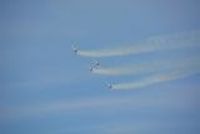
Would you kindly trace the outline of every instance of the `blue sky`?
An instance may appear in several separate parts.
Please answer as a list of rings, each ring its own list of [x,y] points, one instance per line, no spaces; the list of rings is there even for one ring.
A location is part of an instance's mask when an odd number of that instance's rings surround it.
[[[139,40],[158,35],[171,34],[181,32],[185,32],[200,29],[199,9],[200,3],[198,0],[101,0],[63,0],[57,1],[49,0],[20,0],[16,1],[8,0],[1,0],[0,5],[0,97],[0,133],[7,134],[42,134],[46,133],[51,134],[103,134],[153,134],[157,133],[168,134],[198,134],[200,126],[199,101],[200,94],[199,89],[199,83],[200,79],[199,74],[186,78],[165,83],[157,84],[138,90],[116,91],[111,91],[105,87],[105,82],[125,82],[137,79],[137,77],[130,76],[126,77],[118,77],[100,76],[89,73],[88,69],[89,65],[93,59],[76,56],[71,49],[71,44],[75,42],[80,49],[113,48],[122,44],[131,44]],[[154,59],[158,60],[174,58],[182,55],[185,57],[192,55],[200,56],[197,49],[186,49],[173,52],[164,52],[132,56],[104,58],[98,60],[105,65],[110,65],[133,64],[139,62],[148,62]]]

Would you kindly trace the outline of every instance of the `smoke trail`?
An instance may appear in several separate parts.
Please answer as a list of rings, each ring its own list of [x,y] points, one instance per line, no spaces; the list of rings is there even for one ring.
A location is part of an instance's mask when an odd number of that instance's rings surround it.
[[[94,57],[98,58],[102,57],[121,56],[126,55],[143,53],[148,52],[152,52],[158,50],[172,49],[186,47],[198,46],[200,43],[200,31],[194,31],[196,32],[184,33],[180,33],[180,34],[164,36],[152,37],[144,41],[137,43],[132,46],[122,47],[111,49],[93,50],[79,50],[77,53],[78,55],[88,57]]]
[[[200,65],[198,62],[195,67],[191,67],[179,69],[168,72],[155,75],[153,75],[150,77],[148,77],[142,80],[133,82],[131,83],[124,83],[114,84],[112,85],[112,89],[117,90],[134,89],[143,88],[148,86],[151,85],[159,83],[164,82],[170,81],[187,77],[191,75],[193,75],[199,73],[200,73]]]
[[[143,64],[145,63],[141,64],[132,65],[127,67],[128,66],[122,67],[113,67],[107,68],[103,67],[99,68],[94,68],[92,72],[92,73],[102,75],[116,76],[121,75],[132,75],[143,74],[156,72],[164,70],[174,69],[179,68],[183,66],[185,67],[197,64],[199,60],[199,58],[189,57],[191,58],[183,59],[181,60],[183,61],[178,60],[170,61],[166,61],[154,62]]]

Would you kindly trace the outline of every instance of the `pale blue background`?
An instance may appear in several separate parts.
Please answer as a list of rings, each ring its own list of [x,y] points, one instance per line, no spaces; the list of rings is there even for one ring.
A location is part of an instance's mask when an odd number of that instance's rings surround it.
[[[92,59],[75,56],[71,49],[71,45],[74,41],[81,49],[90,49],[112,47],[134,42],[140,40],[156,35],[161,35],[200,29],[200,21],[199,17],[200,9],[200,0],[86,0],[24,0],[1,0],[0,3],[0,133],[3,134],[111,134],[198,134],[200,126],[199,92],[200,82],[199,74],[185,79],[155,85],[140,90],[118,91],[114,92],[108,90],[105,86],[104,82],[124,82],[136,79],[135,77],[119,77],[115,78],[91,75],[88,71],[89,64]],[[175,57],[180,53],[187,56],[200,51],[195,50],[182,50],[181,52],[145,55],[140,55],[114,58],[100,59],[98,60],[107,65],[118,65],[124,63],[133,63],[139,61],[145,62],[152,59],[161,59],[168,56]]]

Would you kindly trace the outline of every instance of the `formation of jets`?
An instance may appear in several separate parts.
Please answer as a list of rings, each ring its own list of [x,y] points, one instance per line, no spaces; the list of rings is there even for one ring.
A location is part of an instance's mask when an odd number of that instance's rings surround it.
[[[97,60],[93,60],[95,61],[90,65],[89,71],[92,72],[94,72],[92,71],[100,66],[100,64]],[[73,52],[77,55],[78,51],[79,51],[77,47],[73,45],[72,48]],[[108,83],[109,84],[106,84],[109,89],[112,89],[112,84]]]

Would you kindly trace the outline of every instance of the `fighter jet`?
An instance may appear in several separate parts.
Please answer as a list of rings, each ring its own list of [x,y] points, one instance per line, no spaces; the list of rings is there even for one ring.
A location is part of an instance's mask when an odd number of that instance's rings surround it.
[[[77,55],[77,54],[79,50],[76,48],[78,47],[76,47],[73,45],[72,44],[72,48],[75,54]]]
[[[110,83],[108,83],[107,86],[109,89],[112,89],[112,84]]]
[[[90,68],[89,69],[90,72],[92,72],[94,68],[95,70],[97,68],[101,65],[100,64],[97,60],[94,60],[95,62],[91,64]]]

